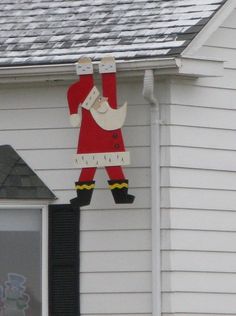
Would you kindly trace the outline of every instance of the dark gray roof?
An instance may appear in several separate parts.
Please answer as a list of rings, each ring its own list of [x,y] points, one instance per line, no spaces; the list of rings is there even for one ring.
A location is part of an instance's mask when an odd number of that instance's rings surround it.
[[[5,199],[55,199],[55,196],[46,186],[32,170],[22,159],[12,147],[8,145],[0,146],[0,198]]]
[[[179,55],[226,0],[89,0],[1,0],[0,5],[0,66],[17,65],[68,63],[74,62],[82,55],[90,56],[95,60],[99,59],[105,54],[112,54],[118,59],[137,59]]]

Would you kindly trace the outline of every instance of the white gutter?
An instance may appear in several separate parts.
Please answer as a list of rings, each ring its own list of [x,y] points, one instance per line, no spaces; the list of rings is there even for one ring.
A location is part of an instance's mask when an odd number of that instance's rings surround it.
[[[71,74],[75,72],[75,63],[69,63],[67,64],[63,64],[41,65],[35,65],[29,66],[25,65],[21,66],[16,66],[0,67],[0,75],[10,75],[15,74],[15,75],[19,74],[23,75],[24,74],[64,74]],[[159,59],[152,59],[142,60],[134,61],[136,60],[126,61],[116,61],[116,65],[117,69],[121,71],[125,71],[135,69],[137,70],[150,69],[155,65],[155,68],[171,68],[176,67],[176,62],[174,58],[163,58]],[[93,63],[95,70],[99,71],[98,70],[98,61]]]
[[[161,227],[160,220],[161,216],[160,205],[160,196],[161,198],[160,189],[160,128],[159,105],[157,98],[154,95],[154,70],[146,70],[144,75],[143,94],[144,98],[151,104],[151,169],[151,205],[152,209],[151,213],[152,218],[151,223],[152,221],[152,316],[161,316],[161,237],[160,232]]]
[[[10,79],[22,81],[40,80],[56,80],[60,79],[63,80],[67,80],[73,79],[78,77],[75,70],[75,62],[70,64],[60,64],[46,65],[24,66],[20,66],[0,67],[0,79],[4,80]],[[146,60],[132,61],[117,61],[116,65],[119,75],[123,76],[127,76],[131,75],[130,72],[132,72],[132,76],[134,75],[134,71],[137,76],[143,75],[143,71],[146,69],[158,68],[159,69],[176,69],[177,65],[175,59],[171,58],[165,59]],[[94,62],[93,64],[95,72],[98,73],[98,62]]]
[[[183,57],[176,58],[172,57],[170,58],[149,59],[143,60],[119,61],[116,62],[118,74],[120,77],[139,76],[143,76],[143,71],[150,69],[155,69],[155,75],[173,75],[191,77],[214,76],[221,76],[223,69],[223,62],[218,60]],[[69,64],[38,65],[32,66],[22,66],[0,67],[0,82],[26,82],[52,80],[72,80],[77,78],[75,70],[75,63]],[[94,62],[94,66],[95,72],[98,73],[98,62]]]

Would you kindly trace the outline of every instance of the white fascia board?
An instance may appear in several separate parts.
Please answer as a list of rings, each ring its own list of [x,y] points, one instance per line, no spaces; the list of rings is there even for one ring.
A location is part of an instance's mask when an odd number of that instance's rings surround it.
[[[191,56],[193,56],[206,42],[210,37],[222,24],[225,20],[233,11],[236,7],[236,0],[227,0],[223,6],[222,6],[197,35],[190,43],[181,54],[182,57]]]
[[[169,58],[165,58],[128,61],[116,61],[118,77],[143,77],[144,71],[150,69],[154,70],[156,75],[160,76],[165,75],[172,75],[192,77],[213,76],[220,76],[223,69],[223,62],[218,60],[210,60],[180,57],[176,58],[173,57]],[[58,80],[63,81],[70,80],[74,80],[77,78],[75,64],[58,64],[54,65],[19,66],[5,67],[0,67],[0,83],[8,83],[15,82],[17,83],[28,82],[53,81]],[[94,70],[97,75],[98,73],[98,65],[97,61],[94,65]]]
[[[176,61],[178,65],[178,75],[194,77],[196,78],[203,77],[218,77],[223,76],[224,66],[224,62],[220,60],[214,59],[191,58],[187,57],[185,58],[183,57],[181,58],[176,58]]]

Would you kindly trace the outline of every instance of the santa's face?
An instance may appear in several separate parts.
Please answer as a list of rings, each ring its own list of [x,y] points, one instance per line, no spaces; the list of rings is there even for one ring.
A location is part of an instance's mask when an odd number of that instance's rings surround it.
[[[99,97],[95,102],[93,106],[93,107],[96,111],[100,113],[104,113],[108,110],[109,106],[108,102],[108,98],[104,97]]]

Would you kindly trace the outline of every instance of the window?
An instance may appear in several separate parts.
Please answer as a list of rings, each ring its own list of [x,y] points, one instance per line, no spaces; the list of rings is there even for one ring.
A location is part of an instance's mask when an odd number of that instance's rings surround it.
[[[10,315],[40,316],[45,315],[47,301],[47,244],[43,241],[47,235],[47,216],[45,208],[39,208],[19,207],[21,208],[0,207],[0,298],[0,316],[3,309],[5,315]]]
[[[79,315],[79,210],[74,211],[70,205],[49,205],[49,212],[47,207],[33,206],[14,206],[0,206],[0,316],[48,316],[48,310],[50,306],[50,316],[72,316]]]

